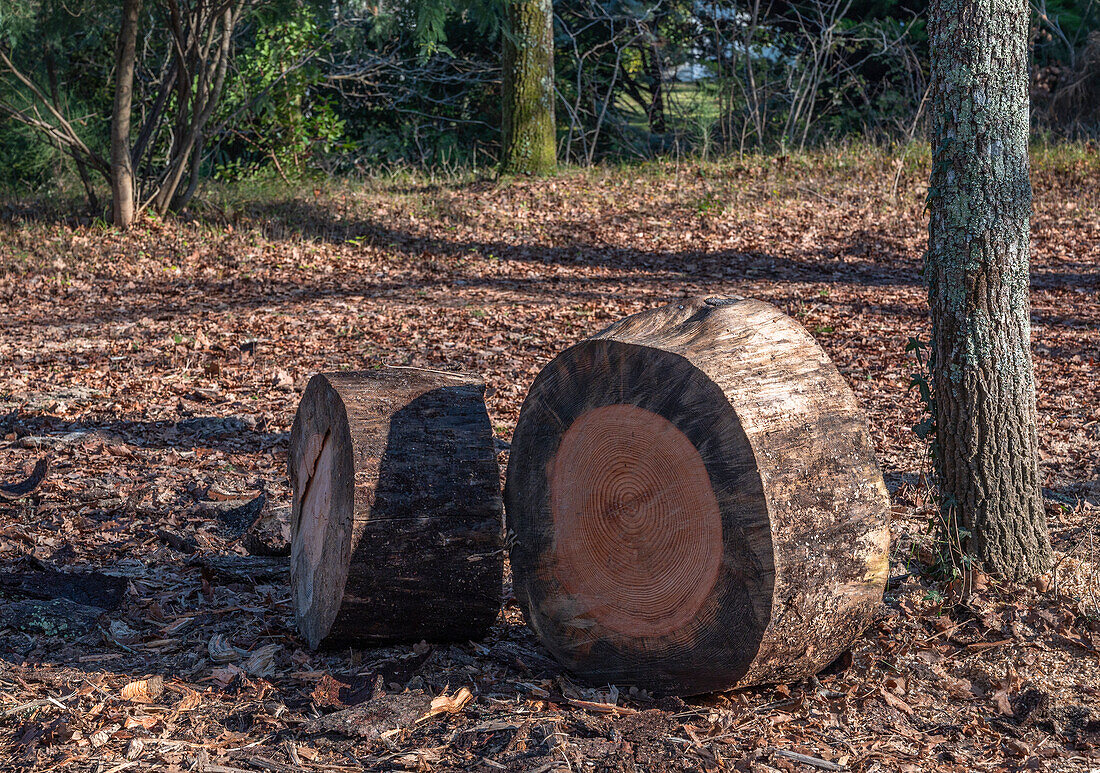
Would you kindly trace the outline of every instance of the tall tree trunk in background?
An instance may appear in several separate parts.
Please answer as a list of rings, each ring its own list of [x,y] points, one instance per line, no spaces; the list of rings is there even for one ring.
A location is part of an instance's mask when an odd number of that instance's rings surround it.
[[[134,220],[136,208],[136,195],[130,148],[131,105],[136,53],[136,40],[142,0],[124,0],[117,50],[114,100],[110,131],[111,143],[111,182],[114,225],[129,227]]]
[[[651,133],[664,134],[667,130],[665,114],[663,79],[660,64],[660,58],[656,42],[651,45],[650,53],[644,59],[647,76],[652,85],[652,99],[648,111],[648,119]]]
[[[1029,254],[1030,187],[1028,152],[1029,126],[1027,33],[1028,0],[931,0],[929,15],[932,62],[933,167],[929,192],[929,246],[925,271],[932,319],[932,371],[936,410],[939,479],[944,519],[951,529],[959,528],[965,550],[987,571],[1009,579],[1026,579],[1051,569],[1051,550],[1043,506],[1037,456],[1035,389],[1030,351]]]
[[[543,174],[554,170],[556,162],[553,13],[551,0],[507,0],[503,54],[503,85],[502,172],[509,174]]]

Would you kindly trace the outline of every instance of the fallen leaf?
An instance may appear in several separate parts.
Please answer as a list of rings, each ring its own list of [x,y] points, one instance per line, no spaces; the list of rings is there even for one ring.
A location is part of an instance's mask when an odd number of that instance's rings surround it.
[[[892,693],[885,690],[879,690],[887,704],[909,716],[914,716],[914,709],[906,702]]]
[[[1008,694],[1007,690],[998,690],[992,694],[992,700],[995,706],[1002,715],[1007,716],[1013,716],[1014,712]]]
[[[160,719],[158,716],[150,715],[146,715],[126,717],[124,727],[127,729],[141,728],[149,730],[156,726]]]
[[[107,743],[115,732],[121,729],[121,725],[115,723],[103,728],[87,738],[92,746],[97,748]]]

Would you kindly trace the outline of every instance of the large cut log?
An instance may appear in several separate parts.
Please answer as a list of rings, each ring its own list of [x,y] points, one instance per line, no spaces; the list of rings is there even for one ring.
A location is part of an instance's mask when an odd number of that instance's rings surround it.
[[[484,399],[484,384],[432,371],[388,367],[373,372],[317,374],[307,385],[291,431],[289,469],[294,494],[291,518],[291,586],[298,629],[312,647],[428,640],[461,640],[482,637],[499,612],[502,592],[502,510],[497,459]]]
[[[801,677],[818,671],[839,655],[867,625],[885,587],[888,567],[888,497],[874,455],[866,421],[846,383],[820,347],[797,322],[761,301],[711,298],[684,301],[629,317],[563,352],[538,375],[524,403],[512,441],[505,495],[514,591],[528,621],[552,655],[578,675],[599,683],[634,684],[667,693],[692,694]]]

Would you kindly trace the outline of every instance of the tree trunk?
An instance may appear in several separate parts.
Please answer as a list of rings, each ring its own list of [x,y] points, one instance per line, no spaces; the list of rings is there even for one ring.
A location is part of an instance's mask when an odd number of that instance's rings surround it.
[[[562,353],[539,374],[523,405],[512,442],[505,495],[514,591],[529,623],[556,659],[595,683],[632,684],[669,693],[693,694],[808,676],[834,660],[868,624],[884,590],[888,568],[889,502],[863,415],[843,378],[805,329],[770,305],[756,300],[694,299],[632,316]]]
[[[376,645],[394,641],[463,640],[482,637],[498,614],[501,605],[503,561],[500,477],[482,384],[458,377],[408,369],[386,368],[380,371],[317,375],[308,383],[291,432],[289,469],[294,495],[291,523],[291,586],[298,629],[311,646]]]
[[[1029,125],[1027,40],[1029,16],[1027,0],[932,0],[929,17],[932,60],[933,167],[928,197],[930,218],[926,273],[932,322],[932,379],[935,398],[937,461],[943,518],[949,533],[960,535],[963,548],[987,571],[1009,579],[1025,579],[1050,569],[1051,552],[1041,493],[1037,455],[1035,391],[1030,351],[1029,254],[1030,187],[1028,153]]]
[[[117,50],[114,101],[110,128],[111,146],[111,178],[113,217],[114,224],[126,228],[132,224],[136,213],[136,195],[130,145],[131,106],[136,54],[136,43],[141,5],[141,0],[124,0]]]
[[[556,167],[555,101],[553,27],[552,0],[509,0],[506,11],[503,50],[503,93],[502,172],[506,174],[546,174]]]
[[[644,57],[647,77],[650,81],[652,90],[652,98],[647,111],[647,115],[651,132],[657,134],[664,134],[667,130],[665,114],[663,79],[660,64],[660,57],[656,41],[652,41],[648,55]]]
[[[171,209],[180,209],[187,205],[197,189],[202,160],[202,138],[203,132],[221,97],[231,56],[233,31],[240,20],[244,3],[227,5],[217,20],[211,20],[205,35],[205,42],[193,53],[190,62],[180,58],[179,70],[192,76],[177,78],[177,116],[169,162],[164,181],[154,198],[153,205],[158,214],[164,215]],[[178,48],[185,49],[189,46],[179,19],[178,8],[173,9],[173,24]],[[187,172],[191,175],[187,188],[180,195],[179,188]],[[200,27],[195,19],[192,23],[190,35]],[[220,38],[217,32],[220,23]]]

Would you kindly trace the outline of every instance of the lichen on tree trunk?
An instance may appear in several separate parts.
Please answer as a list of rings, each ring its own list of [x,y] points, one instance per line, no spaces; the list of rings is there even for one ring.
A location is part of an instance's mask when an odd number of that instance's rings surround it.
[[[556,163],[553,15],[551,0],[508,0],[506,11],[503,51],[502,170],[504,174],[544,174],[554,170]]]
[[[1028,154],[1029,121],[1027,32],[1029,18],[1027,0],[932,0],[929,15],[932,61],[933,167],[929,191],[929,245],[925,271],[932,317],[932,356],[942,508],[946,523],[962,529],[964,549],[986,570],[1009,579],[1025,579],[1050,569],[1051,552],[1040,487],[1037,453],[1035,390],[1030,350],[1029,235],[1031,200]]]

